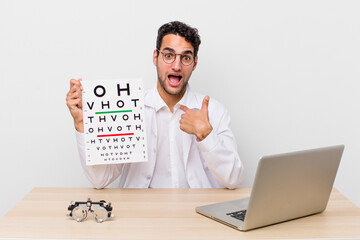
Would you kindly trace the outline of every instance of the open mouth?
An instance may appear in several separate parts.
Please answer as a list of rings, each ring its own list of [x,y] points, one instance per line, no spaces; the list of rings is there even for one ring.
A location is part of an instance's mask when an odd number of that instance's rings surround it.
[[[182,78],[182,76],[176,75],[169,75],[168,78],[168,80],[170,84],[172,87],[176,87],[180,85]]]

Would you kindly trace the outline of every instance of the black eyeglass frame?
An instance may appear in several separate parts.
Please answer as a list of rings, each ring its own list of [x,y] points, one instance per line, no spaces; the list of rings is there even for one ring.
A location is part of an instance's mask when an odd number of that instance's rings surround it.
[[[179,55],[180,55],[180,61],[182,65],[187,66],[191,65],[195,60],[195,58],[192,53],[191,56],[192,54],[192,61],[188,64],[184,64],[183,61],[183,57],[187,55],[190,55],[188,54],[177,54],[169,51],[169,55],[170,54],[171,54],[175,55],[174,59],[170,62],[169,62],[164,59],[164,55],[168,53],[163,52],[156,48],[157,51],[162,54],[162,57],[163,61],[167,64],[171,64],[176,60],[176,56]]]

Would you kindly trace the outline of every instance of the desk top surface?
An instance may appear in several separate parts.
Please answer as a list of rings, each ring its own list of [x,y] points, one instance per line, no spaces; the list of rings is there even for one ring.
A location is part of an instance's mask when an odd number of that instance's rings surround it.
[[[98,190],[87,188],[35,188],[0,220],[0,238],[48,239],[188,239],[286,239],[327,238],[331,239],[360,238],[360,209],[348,200],[337,190],[333,190],[326,210],[322,213],[246,232],[241,232],[198,214],[195,211],[195,207],[203,205],[246,197],[250,195],[250,189],[238,189],[234,190],[220,189],[106,189]],[[89,197],[94,201],[105,200],[112,203],[115,218],[98,224],[91,214],[84,221],[79,223],[65,215],[70,211],[66,210],[71,201],[86,201]]]

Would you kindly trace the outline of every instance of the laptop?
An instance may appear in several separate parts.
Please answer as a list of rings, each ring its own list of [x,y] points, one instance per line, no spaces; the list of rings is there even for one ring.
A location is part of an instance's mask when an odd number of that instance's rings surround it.
[[[324,211],[327,205],[340,161],[344,149],[344,145],[337,145],[328,147],[267,156],[262,157],[259,161],[251,194],[249,198],[240,199],[197,207],[196,212],[226,225],[242,231],[245,231],[310,215]]]

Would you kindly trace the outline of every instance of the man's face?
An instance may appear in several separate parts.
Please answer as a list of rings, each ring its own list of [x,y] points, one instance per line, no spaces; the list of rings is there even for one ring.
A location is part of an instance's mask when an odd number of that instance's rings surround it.
[[[189,80],[193,70],[195,70],[197,63],[197,56],[194,60],[194,62],[187,66],[182,64],[180,55],[177,55],[175,61],[169,64],[164,62],[163,55],[155,50],[153,54],[153,62],[157,69],[158,79],[158,90],[160,95],[164,94],[168,96],[173,96],[182,97],[186,89],[187,84]],[[169,34],[164,36],[161,46],[159,50],[162,52],[172,52],[177,54],[181,54],[190,53],[194,56],[194,50],[193,46],[182,37],[178,35]]]

